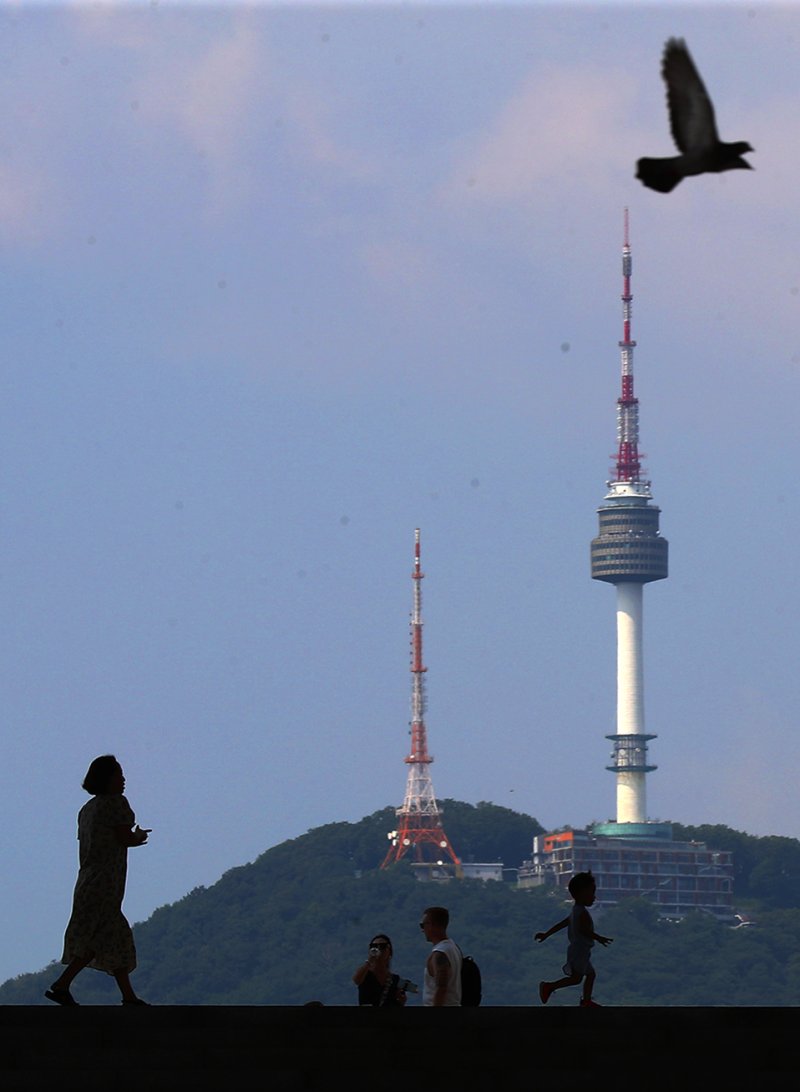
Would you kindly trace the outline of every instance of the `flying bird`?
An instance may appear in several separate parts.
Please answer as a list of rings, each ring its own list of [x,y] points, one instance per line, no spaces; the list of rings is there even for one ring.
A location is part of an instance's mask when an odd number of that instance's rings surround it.
[[[635,175],[646,187],[667,194],[685,177],[710,172],[717,173],[732,169],[754,169],[742,156],[754,150],[749,143],[742,141],[730,143],[720,141],[715,120],[714,107],[683,39],[670,38],[665,45],[661,70],[666,86],[671,135],[681,155],[664,158],[639,158]]]

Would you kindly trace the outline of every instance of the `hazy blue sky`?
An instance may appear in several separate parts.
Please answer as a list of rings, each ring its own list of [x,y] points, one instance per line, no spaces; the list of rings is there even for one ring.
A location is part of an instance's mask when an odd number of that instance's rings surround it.
[[[0,981],[59,958],[77,866],[75,823],[88,761],[110,751],[122,760],[137,820],[153,829],[150,846],[131,853],[125,910],[133,923],[287,838],[403,802],[410,708],[409,639],[414,528],[421,528],[429,739],[436,796],[513,807],[552,827],[615,817],[608,734],[615,732],[615,590],[589,578],[589,548],[616,447],[623,208],[630,207],[640,446],[670,546],[670,578],[645,590],[645,708],[656,770],[647,780],[650,818],[725,825],[753,834],[800,835],[798,614],[800,329],[800,4],[546,4],[181,4],[0,4],[0,375],[0,623],[4,754],[0,774],[3,946]],[[754,171],[689,179],[668,196],[645,190],[633,175],[638,156],[673,154],[659,65],[665,39],[685,37],[715,102],[721,137],[752,142]]]

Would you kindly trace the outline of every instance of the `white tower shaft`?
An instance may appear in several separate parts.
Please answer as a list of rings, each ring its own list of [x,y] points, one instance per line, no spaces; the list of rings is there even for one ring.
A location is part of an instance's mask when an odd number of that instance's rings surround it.
[[[643,648],[643,583],[619,583],[617,587],[617,736],[641,736],[645,734]],[[645,773],[641,771],[619,771],[617,777],[617,796],[616,803],[617,821],[623,823],[644,823],[647,818]]]

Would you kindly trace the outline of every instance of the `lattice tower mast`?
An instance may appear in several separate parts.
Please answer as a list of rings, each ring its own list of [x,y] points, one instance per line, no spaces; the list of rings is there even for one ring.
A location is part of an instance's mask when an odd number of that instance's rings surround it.
[[[461,865],[442,826],[442,812],[437,803],[429,770],[433,758],[428,752],[424,716],[427,706],[425,683],[426,668],[423,664],[423,629],[421,584],[424,574],[421,570],[420,531],[415,529],[414,569],[412,573],[413,603],[410,626],[411,664],[412,687],[411,694],[410,751],[404,760],[408,767],[406,790],[403,805],[397,809],[398,829],[389,833],[390,846],[381,868],[409,854],[417,862],[443,862],[446,856],[460,875]]]
[[[619,342],[621,353],[622,392],[617,401],[617,428],[616,477],[607,483],[608,491],[598,512],[600,533],[591,543],[591,578],[617,585],[617,732],[606,737],[613,741],[612,764],[607,768],[616,774],[617,823],[646,823],[646,774],[657,768],[647,761],[647,745],[655,736],[645,732],[643,664],[643,584],[668,577],[668,541],[659,534],[659,508],[651,503],[651,483],[643,477],[638,448],[639,431],[638,400],[634,394],[634,341],[631,336],[632,299],[631,286],[632,263],[627,207],[624,212],[624,232],[622,256],[623,286],[623,340]]]

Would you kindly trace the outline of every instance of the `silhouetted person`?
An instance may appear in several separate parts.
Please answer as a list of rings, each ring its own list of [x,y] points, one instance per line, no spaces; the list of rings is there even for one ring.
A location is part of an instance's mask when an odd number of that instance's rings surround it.
[[[568,889],[575,903],[569,915],[546,931],[535,933],[535,940],[541,942],[557,931],[567,928],[568,932],[567,959],[562,969],[565,977],[554,981],[542,981],[539,985],[539,994],[541,1001],[546,1004],[554,990],[584,982],[580,1006],[597,1007],[592,996],[596,973],[591,961],[591,949],[595,941],[606,947],[613,939],[595,933],[593,921],[588,909],[596,899],[596,884],[591,871],[575,873],[569,882]]]
[[[728,143],[719,140],[713,105],[683,39],[670,38],[665,45],[661,72],[667,87],[667,98],[671,135],[681,155],[665,158],[640,158],[637,163],[636,176],[645,186],[662,193],[670,192],[685,177],[709,172],[717,173],[733,169],[753,169],[743,157],[743,153],[755,151],[750,144],[743,141]]]
[[[407,998],[404,986],[399,975],[391,971],[393,948],[390,938],[384,934],[376,934],[369,943],[367,960],[358,966],[352,977],[352,981],[358,988],[359,1006],[388,1007],[405,1006]]]
[[[423,911],[420,927],[423,931],[426,939],[434,945],[426,961],[423,982],[423,1006],[442,1006],[453,1007],[461,1005],[461,971],[462,957],[458,945],[448,936],[449,912],[445,907],[432,906]]]
[[[136,968],[136,955],[132,931],[121,909],[125,890],[128,848],[145,844],[150,830],[134,826],[135,816],[124,794],[125,780],[121,766],[114,755],[104,755],[94,759],[81,786],[93,797],[80,810],[78,815],[79,871],[74,890],[72,911],[65,934],[62,961],[67,967],[44,995],[60,1005],[77,1005],[70,992],[70,985],[80,971],[89,966],[113,975],[120,989],[123,1004],[144,1005],[148,1003],[137,997],[128,975]]]

